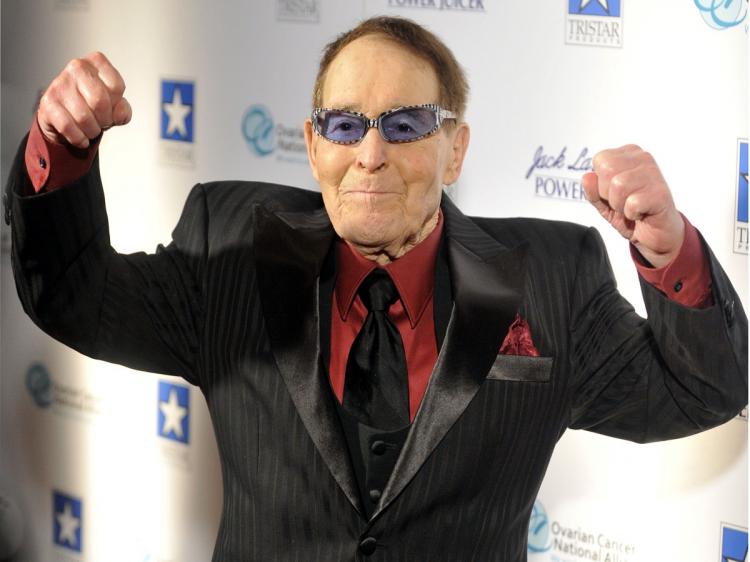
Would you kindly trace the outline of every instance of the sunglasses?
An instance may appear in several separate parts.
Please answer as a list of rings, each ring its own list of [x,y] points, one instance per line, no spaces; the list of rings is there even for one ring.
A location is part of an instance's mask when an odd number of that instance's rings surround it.
[[[354,144],[362,139],[370,128],[377,128],[384,140],[391,143],[405,143],[419,140],[435,133],[445,119],[456,119],[457,115],[434,104],[425,104],[395,108],[384,112],[375,119],[370,119],[361,113],[328,108],[314,108],[311,117],[313,128],[317,134],[336,144]]]

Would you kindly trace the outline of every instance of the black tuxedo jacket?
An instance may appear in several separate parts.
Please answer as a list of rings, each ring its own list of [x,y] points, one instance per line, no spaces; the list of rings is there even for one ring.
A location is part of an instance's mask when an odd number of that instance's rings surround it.
[[[715,306],[697,311],[674,304],[646,283],[642,286],[649,320],[639,318],[618,293],[603,245],[596,231],[572,224],[528,219],[467,218],[445,197],[442,202],[445,244],[450,281],[449,321],[429,385],[392,475],[372,516],[365,519],[321,355],[319,297],[322,265],[335,237],[318,193],[278,185],[223,181],[194,187],[170,243],[153,254],[120,255],[110,247],[104,201],[97,165],[82,180],[48,194],[29,196],[22,145],[8,184],[8,213],[12,219],[13,261],[19,295],[28,314],[47,333],[86,355],[135,368],[180,376],[201,388],[210,410],[221,460],[224,492],[222,517],[213,559],[228,562],[244,560],[525,561],[529,515],[555,444],[567,428],[582,428],[640,442],[685,436],[729,420],[746,404],[747,321],[733,288],[709,249]],[[498,356],[499,346],[517,312],[527,321],[541,357]]]

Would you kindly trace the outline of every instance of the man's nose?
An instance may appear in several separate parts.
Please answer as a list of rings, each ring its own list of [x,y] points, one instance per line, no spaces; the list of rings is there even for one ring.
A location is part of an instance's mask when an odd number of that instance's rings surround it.
[[[382,168],[386,165],[386,157],[387,143],[382,137],[378,129],[374,127],[368,130],[364,137],[357,146],[357,165],[362,168],[370,172],[374,172]]]

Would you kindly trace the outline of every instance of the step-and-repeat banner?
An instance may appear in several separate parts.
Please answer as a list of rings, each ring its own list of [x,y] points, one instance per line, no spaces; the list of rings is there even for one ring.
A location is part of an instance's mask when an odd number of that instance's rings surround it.
[[[584,200],[580,179],[597,150],[635,142],[654,154],[683,213],[696,224],[724,265],[747,307],[748,195],[748,0],[541,0],[230,0],[225,2],[168,0],[2,0],[2,178],[6,177],[18,141],[29,126],[39,94],[69,59],[97,50],[104,52],[123,74],[134,113],[132,124],[106,133],[100,151],[114,247],[123,252],[152,249],[168,239],[192,184],[217,179],[256,179],[317,189],[306,163],[302,124],[310,109],[311,89],[321,48],[338,33],[371,14],[393,14],[416,19],[444,38],[467,70],[472,89],[467,118],[473,131],[464,174],[448,191],[465,213],[494,216],[533,216],[598,226],[606,241],[622,293],[645,312],[627,246]],[[20,561],[202,562],[210,560],[220,512],[221,477],[214,437],[202,394],[181,380],[137,372],[82,357],[43,335],[22,313],[11,278],[7,229],[3,224],[0,421],[0,560],[14,549]],[[747,559],[747,420],[742,416],[718,428],[692,438],[643,446],[578,431],[567,432],[557,448],[529,523],[529,561],[562,562],[727,562]]]

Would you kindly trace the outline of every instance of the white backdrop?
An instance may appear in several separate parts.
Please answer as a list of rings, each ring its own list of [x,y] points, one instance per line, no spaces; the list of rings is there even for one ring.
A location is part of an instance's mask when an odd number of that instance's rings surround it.
[[[38,94],[71,58],[101,49],[121,71],[134,112],[132,124],[106,133],[100,152],[114,246],[121,251],[151,250],[168,239],[192,184],[221,178],[266,180],[316,189],[301,150],[301,125],[310,109],[311,89],[321,48],[339,32],[372,14],[393,14],[414,18],[442,36],[466,67],[472,89],[467,118],[472,127],[472,144],[462,177],[449,191],[465,213],[493,216],[536,216],[595,225],[605,237],[621,291],[643,312],[637,280],[626,246],[581,198],[579,180],[587,158],[601,149],[635,141],[655,155],[682,211],[696,224],[724,265],[747,307],[747,173],[748,101],[747,0],[544,0],[540,2],[497,0],[231,0],[223,2],[166,0],[2,0],[2,177],[4,181],[19,140],[29,126]],[[195,562],[210,560],[219,517],[221,480],[213,434],[202,394],[179,381],[83,358],[40,333],[21,312],[9,267],[7,228],[3,224],[0,408],[0,523],[22,549],[16,560]],[[569,562],[731,561],[747,543],[747,420],[739,418],[704,434],[672,442],[640,446],[582,432],[568,432],[559,443],[540,494],[529,535],[530,560]],[[171,122],[163,104],[175,107]]]

